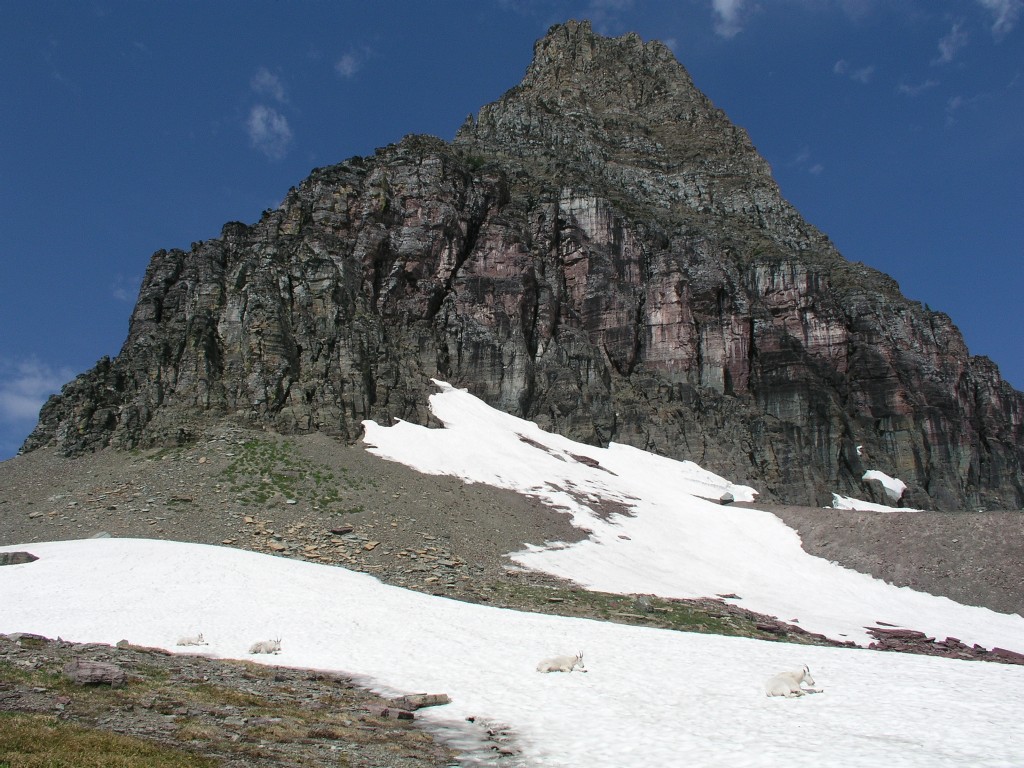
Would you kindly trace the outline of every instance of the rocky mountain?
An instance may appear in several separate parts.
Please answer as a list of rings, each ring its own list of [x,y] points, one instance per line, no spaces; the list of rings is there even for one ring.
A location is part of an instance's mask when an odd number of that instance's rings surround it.
[[[831,491],[862,495],[877,490],[860,479],[867,469],[881,470],[908,483],[904,504],[931,508],[1024,507],[1024,395],[1010,388],[989,360],[971,356],[951,319],[904,298],[892,278],[848,261],[784,199],[749,138],[700,92],[666,46],[630,35],[610,40],[595,34],[586,22],[554,26],[537,45],[523,82],[467,120],[452,143],[420,135],[328,168],[317,169],[254,225],[227,223],[220,237],[183,250],[159,251],[151,258],[122,352],[78,377],[48,402],[22,451],[53,444],[69,455],[110,445],[122,448],[191,439],[205,420],[229,415],[282,432],[318,431],[353,440],[365,419],[427,421],[431,377],[462,385],[491,404],[579,440],[621,442],[696,462],[772,497],[802,503],[827,503]]]

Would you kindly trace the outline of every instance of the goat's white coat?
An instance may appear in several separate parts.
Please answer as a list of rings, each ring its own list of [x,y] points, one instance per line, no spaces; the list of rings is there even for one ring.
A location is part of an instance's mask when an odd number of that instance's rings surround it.
[[[203,633],[199,633],[194,635],[180,637],[176,644],[179,646],[200,646],[209,644],[204,639]]]
[[[281,641],[279,637],[277,639],[258,641],[251,645],[248,652],[250,654],[278,654],[281,650]]]
[[[549,673],[554,672],[564,672],[568,673],[573,671],[573,669],[578,669],[583,672],[587,671],[584,665],[581,651],[575,655],[570,656],[568,655],[557,656],[543,660],[537,665],[536,670],[539,672]]]
[[[817,684],[806,665],[798,670],[780,672],[767,680],[764,685],[766,696],[798,697],[810,693],[819,693],[823,691],[812,687],[804,688],[801,684],[806,683],[809,687]]]

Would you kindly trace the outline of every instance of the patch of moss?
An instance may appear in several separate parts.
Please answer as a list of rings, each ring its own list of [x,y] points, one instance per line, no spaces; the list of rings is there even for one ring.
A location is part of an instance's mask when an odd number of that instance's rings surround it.
[[[15,768],[210,768],[220,765],[218,761],[190,752],[137,738],[63,722],[49,716],[23,713],[0,713],[0,764]]]

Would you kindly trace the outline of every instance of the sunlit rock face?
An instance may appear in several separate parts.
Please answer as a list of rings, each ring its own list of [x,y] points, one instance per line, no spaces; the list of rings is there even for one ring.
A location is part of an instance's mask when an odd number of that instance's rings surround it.
[[[587,23],[569,22],[540,40],[523,82],[467,120],[452,144],[422,135],[313,173],[253,226],[229,223],[217,239],[152,256],[122,353],[79,377],[46,405],[25,450],[52,443],[69,454],[111,444],[120,448],[190,438],[204,417],[228,414],[284,432],[319,430],[350,439],[358,436],[362,419],[429,421],[430,377],[447,379],[496,406],[578,439],[622,442],[699,464],[772,497],[794,502],[829,503],[832,493],[867,495],[861,476],[873,468],[908,483],[901,503],[922,508],[1024,507],[1024,396],[1007,386],[990,360],[971,357],[951,319],[904,298],[891,278],[847,260],[785,201],[747,135],[710,103],[665,46],[630,35],[612,40],[594,34]]]

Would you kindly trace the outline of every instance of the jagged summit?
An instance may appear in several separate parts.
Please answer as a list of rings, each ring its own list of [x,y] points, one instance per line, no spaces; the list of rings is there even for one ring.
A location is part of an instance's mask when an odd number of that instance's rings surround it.
[[[646,44],[634,33],[618,38],[605,38],[592,32],[589,22],[570,22],[552,27],[544,38],[536,43],[533,59],[522,82],[496,102],[482,108],[476,121],[466,125],[456,138],[456,143],[478,143],[495,147],[514,155],[556,155],[562,162],[573,158],[594,167],[611,162],[670,173],[690,168],[725,153],[735,162],[741,160],[758,173],[768,174],[767,164],[757,155],[745,132],[735,126],[696,88],[687,72],[668,48],[656,40]]]
[[[589,22],[571,22],[553,27],[535,46],[534,57],[522,82],[496,102],[482,108],[476,120],[467,122],[454,141],[459,145],[482,145],[517,157],[548,157],[571,169],[575,163],[594,171],[610,163],[669,175],[703,168],[708,172],[728,172],[771,176],[767,165],[754,149],[745,132],[733,125],[694,85],[688,73],[666,46],[656,40],[645,44],[635,33],[608,39],[592,32]]]
[[[255,225],[227,224],[220,238],[152,256],[121,354],[83,374],[47,403],[23,451],[50,444],[67,453],[191,439],[205,418],[228,415],[285,432],[318,430],[353,440],[365,419],[427,422],[431,377],[462,386],[491,404],[579,440],[623,442],[697,463],[772,497],[827,504],[833,492],[864,496],[878,490],[861,479],[872,468],[908,483],[904,501],[918,507],[1024,507],[1024,396],[1008,387],[989,360],[971,357],[951,319],[904,298],[890,277],[848,261],[786,202],[745,132],[711,104],[665,46],[630,35],[612,39],[596,35],[585,21],[555,26],[539,41],[524,80],[465,124],[452,144],[422,135],[313,173]]]
[[[709,215],[733,218],[733,228],[750,229],[741,236],[748,242],[777,237],[785,248],[814,249],[814,257],[833,261],[838,255],[820,232],[808,225],[782,196],[766,161],[758,154],[745,130],[734,125],[697,87],[669,48],[658,41],[644,42],[634,33],[611,39],[594,33],[589,22],[572,21],[552,27],[535,45],[534,56],[522,82],[464,124],[454,141],[463,150],[519,163],[550,184],[592,190],[621,209],[649,220],[667,220],[669,228],[683,219]]]

